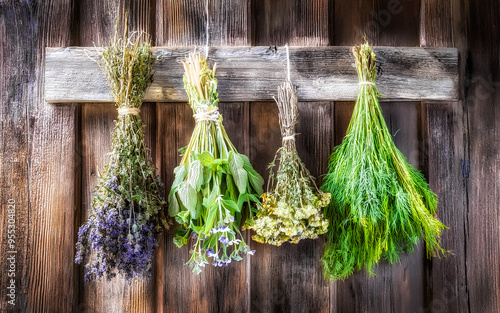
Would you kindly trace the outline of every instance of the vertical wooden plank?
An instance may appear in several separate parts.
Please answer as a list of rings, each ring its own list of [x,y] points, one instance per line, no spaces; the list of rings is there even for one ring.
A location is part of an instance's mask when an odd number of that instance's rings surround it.
[[[499,89],[500,73],[499,46],[500,34],[494,25],[500,14],[500,2],[491,0],[482,2],[480,7],[472,1],[465,1],[465,14],[468,14],[470,23],[467,28],[467,46],[468,50],[467,77],[471,78],[470,83],[466,90],[466,96],[468,113],[470,164],[470,170],[467,221],[469,225],[466,247],[466,263],[467,287],[469,291],[469,306],[470,312],[500,312],[500,197],[499,186],[500,164],[499,160],[500,150],[500,138],[499,134],[500,124],[500,93]]]
[[[184,265],[189,258],[189,247],[178,248],[172,243],[173,235],[169,233],[164,239],[163,254],[163,264],[158,264],[158,272],[161,276],[162,285],[158,284],[156,307],[159,312],[247,312],[249,300],[248,288],[249,284],[249,262],[247,258],[240,262],[236,262],[225,268],[216,268],[208,267],[198,276],[192,274],[191,269]],[[156,27],[157,33],[156,45],[183,46],[197,45],[203,47],[206,43],[206,2],[201,0],[195,1],[187,1],[157,0],[158,11]],[[173,170],[180,162],[178,149],[187,145],[195,125],[191,108],[185,103],[161,104],[161,139],[159,148],[163,151],[162,177],[167,183],[167,193],[173,178]],[[209,20],[209,45],[249,45],[248,18],[249,0],[208,0]],[[220,103],[220,111],[224,118],[224,124],[229,137],[241,153],[248,154],[249,109],[247,103]],[[250,236],[246,235],[248,241]]]
[[[206,43],[206,1],[208,1],[209,21],[209,45],[220,46],[246,46],[250,45],[249,30],[250,21],[248,16],[250,0],[198,0],[194,1],[162,0],[157,0],[157,21],[156,25],[157,33],[157,45],[172,46],[185,46],[200,45],[204,46]]]
[[[297,244],[285,244],[279,247],[255,243],[256,253],[251,262],[251,312],[327,312],[335,306],[330,303],[330,292],[335,287],[323,280],[322,268],[319,261],[323,247],[323,239],[304,240]],[[311,1],[256,1],[252,2],[253,16],[253,40],[256,45],[301,45],[314,46],[327,45],[329,41],[328,26],[329,13],[328,12],[329,2],[325,0]],[[317,177],[326,171],[327,160],[333,146],[333,105],[328,102],[300,102],[298,106],[299,112],[297,144],[298,153],[313,175]],[[254,102],[250,108],[250,125],[251,159],[257,171],[261,173],[267,183],[268,173],[267,165],[273,160],[277,149],[281,146],[281,138],[277,105],[273,102]]]
[[[442,312],[469,312],[469,296],[466,258],[469,227],[468,222],[468,174],[463,170],[468,170],[469,164],[467,152],[468,137],[467,112],[464,108],[464,102],[451,102],[449,103],[422,103],[422,109],[424,116],[424,127],[427,144],[426,156],[428,165],[429,184],[438,196],[438,214],[445,225],[449,226],[449,230],[443,232],[442,241],[442,246],[453,251],[454,255],[441,259],[430,260],[426,263],[428,299],[423,311]],[[422,1],[421,32],[420,45],[433,47],[442,46],[454,46],[460,49],[464,56],[464,43],[466,39],[461,28],[467,25],[461,17],[460,11],[454,11],[454,6],[461,10],[459,3],[453,0],[433,1]],[[460,20],[463,25],[459,28],[454,27],[454,19]],[[460,72],[464,74],[465,62],[462,62],[462,68]]]
[[[335,45],[349,45],[358,44],[363,41],[364,34],[371,44],[378,45],[418,46],[419,25],[419,1],[407,0],[378,0],[374,1],[360,0],[354,0],[352,1],[335,1],[335,17],[332,22],[335,26],[334,31]]]
[[[109,37],[114,34],[114,27],[116,19],[123,18],[126,11],[129,13],[129,30],[133,30],[151,32],[154,23],[151,19],[150,11],[154,6],[151,0],[131,1],[109,0],[104,2],[91,0],[87,0],[79,2],[79,45],[108,45]],[[82,148],[84,160],[82,171],[83,211],[84,217],[82,221],[86,220],[88,212],[92,202],[92,193],[97,183],[97,171],[103,169],[108,160],[108,154],[111,148],[111,135],[113,123],[117,116],[115,106],[104,106],[97,104],[85,104],[82,111]],[[81,309],[99,312],[150,312],[154,310],[154,283],[145,279],[135,280],[130,286],[120,276],[110,282],[104,280],[92,283],[85,283],[81,280]],[[155,149],[150,145],[156,142],[156,108],[154,104],[143,104],[141,115],[146,126],[146,139],[150,149]]]
[[[26,310],[28,305],[27,283],[29,278],[28,273],[29,252],[28,247],[29,239],[27,235],[29,227],[28,164],[28,129],[29,121],[27,117],[30,108],[37,100],[32,94],[32,85],[36,80],[36,66],[38,62],[36,50],[37,32],[31,28],[39,18],[39,14],[31,4],[14,5],[13,3],[1,3],[0,8],[0,57],[2,61],[0,67],[0,122],[2,133],[0,137],[0,207],[0,256],[2,260],[0,268],[2,280],[0,282],[0,310],[6,312],[22,312]],[[9,232],[14,242],[9,242]],[[20,33],[23,37],[18,39],[16,35]],[[14,298],[7,297],[12,292]]]
[[[302,1],[298,0],[288,1],[258,0],[252,1],[252,16],[253,20],[252,27],[252,41],[254,45],[283,45],[288,44],[292,46],[326,46],[329,42],[328,31],[329,7],[329,1],[322,0],[318,1]],[[286,25],[290,27],[283,27]]]
[[[1,221],[2,255],[1,310],[7,312],[73,311],[76,307],[77,294],[76,283],[76,273],[73,266],[75,202],[77,198],[73,185],[78,177],[76,153],[75,125],[76,106],[54,107],[45,104],[43,92],[43,67],[45,46],[70,44],[71,35],[72,1],[46,2],[42,4],[32,2],[3,2],[0,6],[0,51],[2,62],[0,73],[2,137],[1,167],[1,198],[2,204]],[[15,289],[16,299],[13,306],[7,303],[7,268],[12,269],[6,257],[15,255]],[[8,216],[8,199],[15,199],[15,249],[7,245]],[[6,251],[18,251],[6,256]],[[55,296],[60,301],[53,301]]]
[[[36,38],[36,34],[30,32],[29,27],[38,16],[33,17],[33,22],[29,20],[28,16],[37,14],[31,5],[27,4],[20,6],[3,3],[0,7],[0,58],[2,62],[0,66],[0,123],[2,131],[0,138],[0,199],[1,203],[0,218],[0,256],[2,260],[0,268],[2,279],[0,283],[0,310],[7,312],[22,312],[28,308],[27,284],[22,282],[28,280],[28,242],[29,238],[26,234],[29,228],[28,170],[28,138],[27,134],[29,122],[27,119],[28,101],[35,102],[30,95],[29,85],[22,80],[34,82],[36,78],[35,69],[37,61],[37,54],[23,53],[23,50],[36,50],[36,46],[30,39]],[[8,243],[8,231],[14,230],[15,242]],[[21,64],[26,64],[27,68],[22,72],[18,74],[13,70],[20,68]],[[17,40],[15,33],[20,33],[25,36],[25,40]],[[7,296],[12,290],[14,294],[14,300]],[[15,280],[11,285],[11,278]],[[11,270],[11,259],[13,266]]]
[[[407,255],[401,255],[401,264],[391,265],[383,260],[375,270],[376,277],[369,277],[365,271],[357,272],[345,281],[337,283],[337,304],[339,312],[350,311],[363,312],[367,311],[386,312],[410,312],[424,304],[424,277],[423,268],[425,249],[421,242],[416,248],[414,253]],[[416,46],[419,42],[419,2],[408,0],[403,1],[385,0],[371,1],[358,0],[350,2],[335,1],[335,45],[349,45],[362,43],[364,33],[369,43],[375,45],[402,46]],[[396,145],[407,158],[415,167],[419,168],[419,151],[422,144],[419,140],[419,112],[418,102],[400,103],[381,103],[383,114]],[[338,102],[335,106],[335,116],[336,126],[335,143],[340,144],[351,117],[354,103]]]

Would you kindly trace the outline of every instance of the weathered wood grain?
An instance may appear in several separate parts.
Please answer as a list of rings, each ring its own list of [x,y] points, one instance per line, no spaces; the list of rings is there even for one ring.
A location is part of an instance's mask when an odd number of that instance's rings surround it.
[[[203,49],[207,42],[206,31],[206,22],[207,18],[206,9],[206,0],[185,1],[169,0],[157,0],[157,13],[156,17],[157,37],[157,45],[174,46],[187,46],[196,45]],[[208,42],[209,46],[250,46],[250,21],[249,16],[250,0],[240,0],[236,1],[228,0],[208,0],[208,14],[209,34]]]
[[[376,277],[369,277],[364,271],[358,272],[345,281],[337,283],[337,304],[339,312],[349,311],[362,312],[412,312],[424,304],[424,273],[423,269],[424,252],[421,242],[413,254],[401,255],[401,263],[392,265],[385,261],[381,261],[375,270]],[[362,35],[366,33],[367,42],[377,45],[400,46],[418,46],[418,15],[419,11],[418,2],[409,0],[403,1],[381,0],[377,1],[357,0],[352,3],[335,1],[335,44],[355,43],[363,42]],[[423,143],[419,141],[419,117],[418,102],[391,102],[381,104],[384,118],[395,143],[400,150],[414,166],[419,167],[419,155],[420,147]],[[354,103],[336,102],[335,107],[336,135],[336,144],[340,143],[344,135],[352,114]],[[384,76],[386,72],[378,72],[377,80]],[[340,21],[350,21],[343,26]],[[381,57],[377,52],[377,58]]]
[[[0,141],[0,250],[1,263],[0,268],[2,278],[0,282],[0,312],[25,312],[28,308],[28,299],[29,263],[34,263],[29,257],[29,181],[28,176],[29,152],[28,130],[29,122],[27,118],[29,107],[35,105],[37,99],[32,94],[32,86],[36,81],[36,65],[38,60],[37,47],[32,39],[37,39],[37,34],[30,28],[40,16],[30,4],[15,5],[5,2],[0,4],[0,125],[1,132]],[[8,297],[11,289],[15,293],[15,300]],[[10,278],[14,279],[14,289],[11,288]],[[23,38],[18,39],[16,34],[21,34]],[[9,242],[9,235],[15,242]],[[12,304],[7,302],[12,299]]]
[[[414,40],[418,38],[419,30],[419,1],[407,0],[380,0],[374,1],[355,0],[351,1],[334,1],[335,5],[335,9],[333,22],[335,26],[334,31],[335,45],[347,45],[358,44],[363,42],[365,34],[367,40],[372,44],[386,45],[405,46],[418,46]]]
[[[328,0],[303,1],[299,0],[287,1],[259,0],[252,1],[252,44],[256,46],[263,45],[283,45],[287,44],[293,46],[326,46],[329,42],[328,30],[329,20]]]
[[[114,34],[114,28],[116,19],[123,21],[124,15],[127,11],[129,15],[128,24],[130,31],[151,31],[152,23],[150,12],[153,1],[148,0],[134,1],[109,0],[103,1],[86,0],[79,2],[78,42],[83,45],[102,44],[107,44],[110,36]],[[83,185],[82,222],[87,219],[93,196],[93,192],[97,183],[97,171],[103,169],[109,159],[108,154],[111,148],[113,121],[118,115],[113,105],[103,108],[97,104],[90,103],[84,105],[82,111],[82,124],[81,129],[83,158],[82,179]],[[110,282],[104,280],[91,283],[84,283],[82,274],[80,282],[80,308],[85,311],[106,312],[150,312],[154,310],[154,283],[145,279],[136,279],[131,285],[127,284],[123,278],[117,277]],[[156,142],[156,108],[154,104],[144,103],[141,112],[141,116],[146,126],[146,141],[148,145]],[[109,90],[109,86],[105,82],[103,87]],[[149,149],[155,149],[153,144]]]
[[[6,272],[2,272],[2,300],[1,310],[7,312],[62,312],[75,310],[77,295],[77,274],[73,265],[75,231],[74,221],[78,199],[74,186],[78,181],[75,129],[77,124],[75,116],[77,110],[75,106],[59,107],[47,106],[44,100],[43,66],[46,45],[71,45],[71,20],[73,9],[73,1],[45,2],[26,1],[26,2],[3,2],[0,9],[2,34],[1,70],[2,92],[2,136],[6,141],[2,143],[2,184],[2,204],[7,208],[7,199],[12,198],[16,200],[16,247],[18,251],[16,258],[16,302],[14,306],[6,305],[4,287],[7,282]],[[7,263],[2,252],[2,266]],[[59,24],[50,23],[57,17]],[[2,223],[7,222],[6,216],[2,216]],[[3,232],[2,241],[8,237]]]
[[[427,280],[427,302],[424,309],[429,311],[456,312],[470,312],[467,270],[467,239],[469,230],[467,201],[469,189],[468,166],[469,168],[467,111],[464,107],[465,103],[461,102],[448,102],[437,106],[433,103],[423,103],[422,108],[425,123],[422,134],[427,144],[424,157],[426,157],[430,187],[438,194],[438,215],[449,229],[443,232],[441,243],[443,247],[452,251],[454,255],[450,255],[446,258],[429,260],[426,264]],[[466,55],[465,50],[465,39],[463,29],[454,27],[454,20],[462,20],[460,12],[454,12],[453,7],[458,6],[458,1],[450,0],[446,1],[422,1],[422,8],[420,45],[425,46],[453,46],[458,48],[462,55]],[[464,64],[459,68],[462,75],[466,72]],[[463,80],[459,83],[463,87]]]
[[[389,99],[412,100],[458,100],[458,54],[455,48],[411,48],[375,47],[381,70],[377,81],[380,91]],[[217,72],[221,101],[245,101],[270,100],[283,79],[286,60],[286,52],[283,48],[261,47],[211,48],[209,54],[210,61],[217,64]],[[297,87],[298,98],[302,100],[351,100],[356,98],[358,90],[358,80],[350,47],[303,47],[301,48],[290,48],[291,74]],[[48,49],[45,67],[46,85],[46,101],[51,102],[112,102],[112,95],[97,64],[89,58],[98,56],[94,48],[83,48],[69,47]],[[145,96],[145,101],[168,102],[187,101],[182,79],[183,72],[181,61],[193,48],[155,48],[155,54],[162,60],[156,63],[154,81]]]
[[[469,133],[470,168],[467,219],[469,226],[466,239],[466,269],[469,306],[470,312],[500,312],[500,167],[500,138],[499,134],[500,124],[500,92],[499,88],[500,74],[499,46],[500,36],[494,21],[500,17],[500,5],[498,1],[487,0],[482,2],[479,7],[474,1],[465,1],[464,17],[468,18],[469,23],[466,28],[468,53],[467,76],[470,80],[466,86],[466,93]],[[452,5],[458,5],[455,1]]]
[[[161,281],[163,285],[158,292],[156,306],[158,312],[249,312],[249,262],[247,258],[240,262],[234,262],[225,268],[214,268],[210,265],[197,277],[185,264],[189,258],[189,245],[179,249],[172,242],[173,236],[171,232],[165,238],[165,244],[160,249],[164,256]],[[206,45],[205,23],[206,16],[205,1],[169,1],[158,2],[157,29],[157,45]],[[160,132],[161,136],[160,145],[163,157],[161,168],[162,178],[167,181],[167,193],[173,178],[173,169],[181,162],[178,149],[188,144],[195,125],[192,109],[185,102],[164,105],[158,104],[161,115]],[[209,45],[249,45],[246,21],[248,13],[249,0],[230,1],[224,0],[209,0]],[[233,103],[220,103],[220,111],[224,118],[224,124],[229,137],[241,153],[248,154],[249,144],[249,103]],[[183,73],[181,63],[175,63],[171,69],[180,79]],[[175,91],[181,96],[177,101],[186,99],[182,82]],[[208,63],[213,64],[214,58],[209,54]],[[184,48],[186,55],[192,49]],[[223,95],[224,89],[219,89],[219,95]],[[219,78],[219,69],[215,75]],[[184,58],[184,54],[178,56]]]

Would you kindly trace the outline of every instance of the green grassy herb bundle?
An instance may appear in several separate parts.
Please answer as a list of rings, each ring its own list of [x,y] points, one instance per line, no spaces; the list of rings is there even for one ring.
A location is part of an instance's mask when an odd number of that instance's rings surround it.
[[[213,266],[226,266],[233,260],[238,261],[242,260],[241,255],[254,253],[245,242],[240,232],[239,227],[244,218],[250,224],[257,209],[252,204],[259,204],[259,197],[262,193],[263,179],[253,168],[245,155],[239,154],[227,135],[222,123],[222,117],[218,111],[217,79],[215,77],[215,65],[213,70],[209,69],[205,58],[193,52],[183,63],[185,68],[184,83],[196,121],[196,125],[188,146],[181,151],[183,157],[179,166],[174,169],[175,177],[169,196],[169,213],[182,226],[177,229],[174,243],[180,247],[187,244],[191,237],[194,242],[188,264],[196,274],[200,273],[210,257]]]
[[[365,268],[371,275],[373,267],[383,258],[392,263],[399,261],[399,254],[413,251],[415,244],[423,237],[425,241],[428,257],[447,252],[440,247],[439,240],[442,230],[447,227],[434,217],[437,207],[437,197],[430,189],[422,174],[406,161],[405,157],[395,146],[382,114],[378,101],[379,93],[375,85],[376,65],[375,54],[367,43],[353,48],[357,70],[360,81],[360,91],[346,135],[342,143],[334,149],[329,162],[329,170],[321,189],[332,194],[332,201],[325,211],[325,215],[330,221],[326,248],[322,259],[325,277],[332,280],[345,279],[355,271]]]
[[[277,152],[274,160],[270,165],[270,174],[267,193],[262,195],[263,203],[251,227],[256,233],[252,238],[256,241],[280,246],[283,242],[298,243],[301,239],[316,238],[328,230],[328,220],[323,218],[322,208],[327,206],[330,200],[330,194],[321,192],[316,186],[313,178],[298,155],[295,143],[295,126],[297,122],[297,97],[292,83],[288,80],[279,87],[278,99],[276,100],[279,110],[279,116],[281,132],[283,139],[283,145]],[[275,163],[279,153],[279,165],[276,176],[274,172]]]
[[[117,30],[109,46],[103,49],[101,66],[111,87],[119,114],[113,132],[112,148],[109,161],[100,177],[95,191],[89,218],[80,228],[78,234],[77,251],[75,261],[80,264],[87,257],[85,280],[92,281],[105,276],[110,279],[121,273],[129,283],[135,277],[150,277],[152,268],[152,255],[157,242],[154,236],[162,229],[161,224],[168,229],[169,225],[164,214],[166,202],[162,195],[162,183],[159,177],[155,175],[155,168],[144,142],[144,125],[139,115],[139,111],[144,94],[152,81],[152,68],[154,61],[150,44],[140,39],[145,35],[134,33],[129,36],[126,26],[123,38],[118,38],[118,23]]]

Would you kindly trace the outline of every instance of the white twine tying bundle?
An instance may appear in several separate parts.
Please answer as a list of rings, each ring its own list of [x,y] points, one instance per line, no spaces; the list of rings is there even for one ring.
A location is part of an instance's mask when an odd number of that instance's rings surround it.
[[[218,107],[212,107],[212,110],[208,111],[209,106],[201,106],[198,110],[196,114],[193,115],[194,119],[195,117],[196,122],[205,121],[219,122],[219,114]]]
[[[118,109],[118,115],[121,116],[129,114],[134,115],[139,115],[140,113],[140,108],[127,107],[123,107]]]
[[[293,134],[282,138],[282,140],[283,142],[291,140],[295,141],[295,135],[297,134]]]
[[[375,86],[375,83],[367,81],[363,81],[358,83],[360,84],[358,85],[371,85]]]

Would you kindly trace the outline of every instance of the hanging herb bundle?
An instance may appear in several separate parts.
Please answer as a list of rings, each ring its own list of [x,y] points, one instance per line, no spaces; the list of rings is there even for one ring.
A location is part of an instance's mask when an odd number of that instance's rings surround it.
[[[144,94],[152,81],[152,68],[154,60],[149,42],[141,40],[144,35],[135,33],[129,36],[126,25],[122,39],[118,37],[118,22],[115,34],[111,39],[110,46],[103,49],[101,67],[107,78],[113,93],[118,111],[118,119],[115,123],[109,163],[105,167],[96,187],[88,221],[80,227],[78,234],[77,250],[75,262],[79,264],[87,257],[85,281],[93,281],[106,276],[109,280],[118,274],[122,274],[129,283],[135,277],[151,276],[153,250],[157,243],[155,236],[161,229],[161,223],[166,228],[170,227],[164,215],[165,200],[162,195],[163,184],[155,173],[155,168],[144,142],[144,125],[140,117],[139,112]]]
[[[239,154],[229,139],[222,124],[222,117],[218,111],[217,81],[215,74],[216,66],[212,71],[208,68],[206,59],[197,53],[192,53],[183,63],[185,68],[184,83],[196,121],[196,125],[188,146],[181,151],[183,157],[179,166],[174,170],[175,178],[169,196],[169,214],[174,217],[181,226],[176,232],[174,243],[180,247],[187,244],[189,237],[193,238],[194,242],[188,264],[196,274],[200,273],[210,257],[214,266],[226,266],[233,260],[238,261],[242,260],[241,254],[254,253],[245,242],[239,230],[240,223],[245,219],[250,224],[257,209],[251,206],[260,202],[258,198],[262,193],[263,179],[253,168],[245,155]]]
[[[425,241],[428,257],[447,252],[440,247],[439,240],[442,229],[447,228],[440,221],[433,217],[437,208],[437,197],[430,189],[422,174],[406,161],[405,157],[395,146],[382,114],[378,101],[379,93],[374,83],[376,72],[376,57],[370,46],[366,43],[352,48],[360,81],[360,91],[346,135],[342,143],[334,149],[329,162],[329,170],[321,189],[332,194],[332,201],[325,211],[325,215],[330,221],[327,245],[322,259],[325,277],[332,280],[345,279],[355,271],[364,268],[371,274],[374,267],[382,257],[392,263],[398,262],[400,253],[412,252],[416,243],[423,237]]]
[[[268,182],[267,193],[262,195],[263,202],[251,228],[257,233],[251,238],[258,242],[271,244],[279,246],[284,242],[298,243],[301,239],[316,238],[328,230],[328,221],[323,218],[322,209],[330,202],[330,194],[319,191],[312,176],[298,155],[295,143],[295,126],[297,122],[297,97],[292,83],[288,80],[278,88],[278,98],[276,102],[279,109],[279,118],[283,145],[276,153],[275,159],[270,165],[270,174]],[[279,153],[279,165],[276,176],[274,172],[275,163]]]

